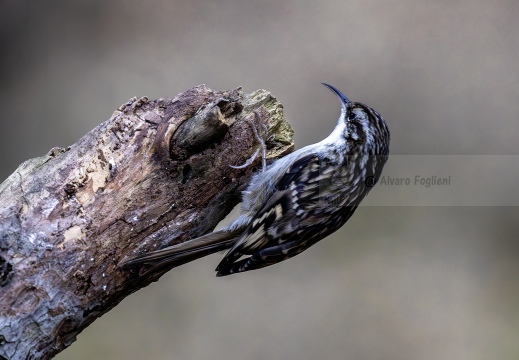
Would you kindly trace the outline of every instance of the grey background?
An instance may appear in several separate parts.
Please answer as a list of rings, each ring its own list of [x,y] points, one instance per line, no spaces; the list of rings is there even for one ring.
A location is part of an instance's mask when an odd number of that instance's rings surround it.
[[[391,154],[409,155],[519,155],[518,129],[519,100],[519,2],[502,0],[414,1],[409,0],[303,1],[63,1],[36,2],[5,0],[0,1],[0,117],[0,175],[3,180],[24,160],[45,154],[52,146],[68,146],[109,116],[118,106],[132,96],[170,97],[203,82],[216,91],[241,86],[248,92],[262,87],[274,93],[285,106],[285,114],[294,127],[297,147],[321,140],[333,129],[340,108],[335,97],[318,83],[325,81],[337,86],[350,98],[373,106],[388,120],[392,133]],[[516,207],[369,207],[362,207],[342,230],[294,259],[263,270],[225,278],[215,278],[213,270],[221,255],[213,255],[172,271],[155,284],[133,295],[92,325],[57,359],[401,359],[517,359],[519,355],[519,279],[518,211]],[[513,181],[508,188],[493,188],[492,175],[483,171],[469,174],[488,183],[488,191],[517,192]],[[383,196],[390,188],[379,187],[369,197]]]

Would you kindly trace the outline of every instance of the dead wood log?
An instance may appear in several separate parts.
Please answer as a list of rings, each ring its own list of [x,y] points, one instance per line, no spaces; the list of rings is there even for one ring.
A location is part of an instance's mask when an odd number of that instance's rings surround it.
[[[291,126],[283,119],[282,106],[268,91],[260,90],[244,96],[240,88],[229,91],[215,92],[202,85],[189,90],[172,99],[149,100],[145,97],[132,99],[120,107],[109,120],[101,124],[69,148],[54,148],[45,156],[25,161],[0,187],[0,359],[48,359],[71,344],[79,333],[97,318],[111,309],[137,288],[127,284],[128,273],[116,266],[125,257],[179,243],[211,231],[239,201],[241,191],[260,161],[241,171],[228,166],[244,163],[255,151],[255,141],[250,124],[243,119],[252,117],[255,110],[268,120],[270,138],[267,144],[269,160],[293,150]]]

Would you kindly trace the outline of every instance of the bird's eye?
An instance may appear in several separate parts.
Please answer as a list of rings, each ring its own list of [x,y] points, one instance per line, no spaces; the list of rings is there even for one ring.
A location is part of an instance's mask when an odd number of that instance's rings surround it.
[[[352,121],[357,119],[358,118],[358,114],[354,112],[350,112],[349,116],[349,120]]]

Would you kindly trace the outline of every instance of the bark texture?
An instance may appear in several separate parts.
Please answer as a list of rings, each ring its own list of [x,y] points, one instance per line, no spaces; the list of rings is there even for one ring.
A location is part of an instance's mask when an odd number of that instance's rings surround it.
[[[240,201],[240,192],[260,162],[259,158],[249,168],[238,170],[228,166],[242,164],[254,153],[256,144],[251,127],[245,118],[254,119],[254,110],[258,112],[269,127],[268,159],[279,157],[293,149],[292,130],[283,118],[282,105],[268,92],[263,89],[244,96],[240,88],[216,93],[202,84],[171,99],[150,100],[133,98],[114,112],[113,116],[68,148],[54,148],[45,156],[25,161],[0,187],[0,359],[48,359],[71,344],[82,330],[121,301],[125,297],[148,283],[137,284],[125,281],[132,275],[117,266],[123,258],[185,241],[210,231]]]

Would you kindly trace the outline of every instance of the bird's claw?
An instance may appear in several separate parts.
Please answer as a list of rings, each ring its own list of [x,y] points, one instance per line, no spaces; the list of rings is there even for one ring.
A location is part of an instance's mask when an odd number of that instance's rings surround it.
[[[246,118],[245,121],[250,125],[253,132],[255,138],[259,145],[255,152],[244,164],[240,165],[228,165],[232,168],[237,169],[242,169],[247,167],[253,163],[253,162],[261,151],[262,163],[262,172],[265,172],[266,168],[266,144],[265,139],[268,135],[268,128],[266,124],[262,122],[262,117],[256,109],[254,112],[254,116],[258,118],[258,123],[256,123],[249,118]]]

